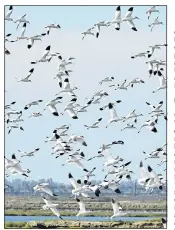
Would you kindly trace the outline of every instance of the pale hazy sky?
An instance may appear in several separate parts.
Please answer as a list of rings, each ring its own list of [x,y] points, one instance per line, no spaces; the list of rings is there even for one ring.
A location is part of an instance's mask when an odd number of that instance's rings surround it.
[[[6,104],[14,101],[18,102],[13,107],[18,110],[23,110],[24,127],[24,133],[20,130],[12,130],[9,136],[6,131],[5,141],[6,155],[9,159],[12,153],[16,153],[16,157],[20,156],[17,150],[26,151],[31,151],[39,146],[40,150],[34,157],[21,158],[22,167],[31,169],[30,179],[49,178],[62,182],[68,183],[68,173],[70,172],[77,178],[84,173],[75,165],[60,166],[68,159],[64,156],[56,160],[51,154],[51,149],[52,145],[44,142],[46,136],[50,136],[55,127],[65,124],[72,124],[68,134],[83,135],[89,147],[82,147],[78,144],[75,144],[75,149],[81,147],[87,158],[96,154],[99,148],[103,143],[107,144],[115,140],[122,140],[126,143],[122,146],[115,146],[111,149],[112,155],[118,155],[128,161],[133,160],[129,168],[136,173],[135,178],[139,176],[139,162],[144,159],[143,151],[150,152],[154,149],[161,146],[166,140],[166,124],[162,117],[157,125],[158,133],[153,133],[145,127],[139,135],[136,130],[130,130],[120,131],[126,123],[111,124],[107,130],[105,127],[109,118],[109,111],[99,111],[99,107],[115,100],[122,100],[122,103],[117,105],[117,112],[119,116],[126,116],[131,110],[136,109],[136,113],[144,113],[145,116],[140,118],[136,126],[139,128],[142,123],[149,119],[150,108],[146,105],[146,101],[156,105],[162,100],[164,101],[163,110],[166,111],[166,91],[163,90],[154,94],[151,92],[159,86],[157,77],[153,76],[149,79],[148,70],[145,57],[132,60],[130,57],[135,54],[146,51],[150,45],[166,43],[166,7],[159,7],[160,13],[156,13],[152,15],[149,22],[145,13],[148,6],[135,6],[133,15],[142,18],[134,22],[139,32],[134,32],[128,27],[127,23],[121,25],[121,30],[117,31],[112,27],[106,28],[102,27],[99,38],[88,36],[83,40],[81,38],[81,32],[91,27],[95,23],[99,21],[113,19],[116,6],[96,6],[92,7],[66,6],[56,6],[52,7],[36,6],[14,6],[14,10],[12,16],[16,19],[26,13],[26,18],[30,21],[30,25],[27,25],[26,36],[33,36],[41,33],[45,31],[44,27],[49,24],[58,22],[61,26],[61,30],[51,30],[50,35],[43,38],[42,42],[36,41],[31,50],[27,50],[27,41],[23,40],[15,43],[5,43],[12,55],[6,56],[5,75],[6,91]],[[79,113],[79,120],[72,120],[67,113],[64,116],[54,117],[47,109],[40,118],[27,118],[33,112],[42,112],[46,102],[52,99],[60,90],[57,80],[53,79],[57,71],[58,60],[55,59],[49,63],[40,63],[34,66],[29,62],[39,59],[47,45],[51,45],[51,52],[60,52],[63,57],[76,57],[75,64],[69,67],[74,71],[70,76],[70,82],[73,87],[77,86],[78,103],[83,105],[85,102],[85,97],[91,97],[93,93],[102,89],[107,91],[110,96],[101,101],[101,105],[93,105],[88,108],[88,113]],[[114,76],[116,84],[126,79],[130,80],[140,76],[146,83],[128,89],[128,91],[117,91],[108,87],[109,83],[104,83],[101,87],[98,82],[108,76]],[[105,174],[101,172],[103,160],[103,158],[84,163],[86,168],[90,169],[96,166],[96,179],[103,179]],[[12,33],[13,38],[19,35],[20,29],[16,31],[16,25],[11,22],[5,21],[5,34]],[[32,83],[17,83],[15,77],[24,77],[33,66],[35,68],[32,78]],[[161,173],[165,166],[157,167],[158,160],[151,159],[143,162],[146,166],[149,164],[154,168],[156,172]],[[101,117],[103,118],[99,129],[86,130],[83,124],[91,124]],[[39,106],[32,107],[25,112],[23,109],[25,104],[41,98],[44,102]],[[151,33],[148,24],[152,23],[157,15],[159,15],[159,20],[163,21],[164,25],[158,26]],[[166,60],[166,49],[163,47],[161,51],[157,50],[152,58]],[[65,95],[62,103],[57,106],[59,113],[60,113],[72,97]],[[122,16],[124,16],[129,7],[125,6],[120,8],[122,9]],[[15,176],[11,178],[16,178],[19,176]]]

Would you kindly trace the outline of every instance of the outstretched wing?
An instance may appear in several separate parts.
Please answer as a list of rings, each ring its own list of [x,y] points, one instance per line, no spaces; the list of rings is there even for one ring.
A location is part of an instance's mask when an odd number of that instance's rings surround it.
[[[131,29],[136,30],[135,25],[133,22],[134,21],[127,21],[127,22]]]
[[[144,178],[142,179],[147,178],[148,178],[148,177],[145,167],[143,165],[142,160],[140,163],[140,174],[141,178]]]
[[[79,205],[80,211],[81,212],[85,212],[86,211],[85,204],[81,201],[78,199],[76,199]]]
[[[119,213],[119,207],[117,203],[112,199],[112,202],[111,202],[114,214],[115,215]]]
[[[10,6],[8,11],[5,16],[5,17],[9,18],[7,17],[10,17],[13,11],[13,6]]]
[[[116,9],[115,14],[115,19],[117,20],[121,19],[121,9],[119,5]]]
[[[77,183],[77,182],[69,172],[69,182],[71,183],[74,188],[75,189],[76,189],[81,186],[81,185]]]
[[[50,208],[50,209],[56,216],[60,217],[60,214],[57,208],[55,206],[54,208]]]
[[[50,188],[46,187],[42,187],[44,188],[41,188],[41,190],[50,195],[53,196],[53,193]]]
[[[46,204],[47,205],[51,205],[53,203],[49,200],[47,200],[44,196],[43,199]]]
[[[24,23],[22,28],[21,37],[25,37],[24,36],[26,29],[26,23]]]
[[[131,16],[133,12],[133,7],[130,7],[127,12],[125,16],[125,18],[130,17],[131,17]]]

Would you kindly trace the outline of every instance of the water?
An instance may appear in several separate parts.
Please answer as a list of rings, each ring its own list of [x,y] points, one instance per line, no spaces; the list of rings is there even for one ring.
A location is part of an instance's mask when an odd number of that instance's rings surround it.
[[[5,216],[5,222],[23,222],[36,221],[53,220],[58,220],[59,218],[55,216]],[[155,218],[156,217],[117,217],[112,220],[115,221],[138,221],[151,220]],[[89,221],[93,222],[98,221],[110,221],[110,218],[108,217],[79,217],[79,220],[84,221]],[[77,217],[75,216],[63,216],[63,219],[66,220],[77,220]]]

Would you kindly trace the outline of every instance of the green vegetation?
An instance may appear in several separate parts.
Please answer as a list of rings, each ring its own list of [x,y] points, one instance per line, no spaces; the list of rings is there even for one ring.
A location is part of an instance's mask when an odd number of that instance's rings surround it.
[[[5,224],[5,228],[32,228],[25,222],[6,222]]]
[[[16,210],[10,209],[12,210],[5,210],[5,215],[8,216],[53,216],[53,213],[49,210]],[[153,213],[155,212],[143,213],[136,212],[134,213],[129,213],[125,216],[132,217],[160,217],[166,215],[163,213]],[[112,211],[94,211],[93,213],[89,213],[88,217],[89,216],[110,216],[112,215]],[[75,216],[77,214],[78,210],[78,208],[76,212],[75,211],[69,212],[71,211],[60,211],[60,214],[63,216]]]
[[[118,197],[117,195],[116,199],[121,205],[124,211],[126,210],[128,212],[129,210],[133,210],[142,211],[146,210],[150,212],[156,210],[154,211],[159,211],[166,210],[166,201],[164,200],[158,201],[160,200],[147,200],[146,197],[139,200],[134,200],[133,197]],[[27,210],[25,211],[32,210],[40,210],[44,204],[43,198],[39,197],[34,197],[29,196],[25,197],[11,196],[6,196],[5,199],[5,209],[8,210]],[[85,202],[87,201],[86,205],[87,209],[97,211],[108,211],[106,212],[112,211],[111,200],[111,198],[107,200],[99,198],[97,202],[97,200],[81,199]],[[76,201],[72,199],[70,199],[57,197],[53,199],[53,203],[57,203],[59,204],[58,208],[62,211],[71,212],[75,212],[77,211],[79,207]]]

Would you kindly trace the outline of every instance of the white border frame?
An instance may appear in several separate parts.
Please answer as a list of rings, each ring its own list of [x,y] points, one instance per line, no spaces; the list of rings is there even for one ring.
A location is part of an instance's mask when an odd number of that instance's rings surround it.
[[[174,176],[175,172],[174,165],[175,160],[174,139],[175,136],[174,131],[174,123],[175,105],[174,100],[175,96],[174,81],[175,72],[174,74],[174,55],[175,51],[174,47],[175,45],[174,41],[175,21],[175,4],[173,4],[173,1],[157,0],[149,0],[145,1],[135,0],[123,0],[119,1],[113,0],[82,0],[61,0],[57,1],[53,0],[32,0],[28,1],[16,0],[0,0],[0,14],[1,18],[0,22],[1,44],[0,48],[1,58],[1,66],[0,71],[1,75],[0,80],[0,88],[1,86],[0,96],[1,104],[0,102],[1,111],[4,111],[4,67],[4,48],[4,5],[117,5],[167,5],[167,14],[168,48],[167,56],[168,60],[167,70],[168,78],[168,91],[167,96],[168,104],[167,102],[168,119],[167,134],[168,148],[167,146],[168,152],[167,175],[168,185],[168,204],[168,217],[167,230],[175,230],[174,220],[175,210],[174,211],[175,189],[175,185]],[[1,187],[0,191],[1,203],[0,216],[1,218],[0,223],[1,229],[4,229],[4,170],[3,172],[4,164],[4,134],[3,130],[4,124],[4,112],[0,112],[1,130],[1,146],[0,144],[1,159],[0,163],[2,167],[0,174]]]

